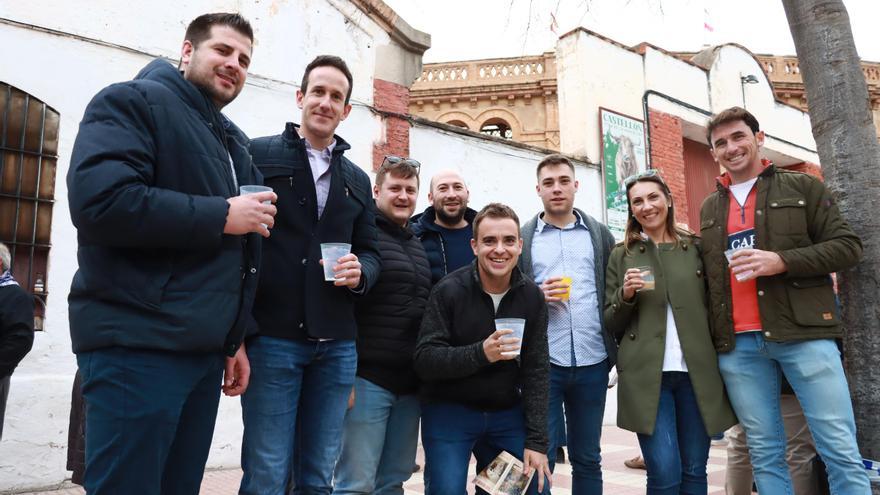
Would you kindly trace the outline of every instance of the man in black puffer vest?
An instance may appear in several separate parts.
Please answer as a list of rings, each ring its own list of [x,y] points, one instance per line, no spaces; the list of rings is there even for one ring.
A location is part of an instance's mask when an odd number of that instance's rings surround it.
[[[96,95],[86,109],[74,146],[67,181],[71,218],[78,231],[78,267],[69,296],[70,332],[82,379],[82,390],[86,406],[86,461],[84,485],[89,494],[198,493],[211,442],[226,359],[224,391],[229,395],[240,395],[248,385],[249,367],[242,343],[256,287],[261,235],[268,238],[275,210],[271,191],[239,197],[239,186],[262,183],[246,149],[247,138],[219,111],[239,94],[244,84],[252,51],[253,33],[249,23],[237,14],[205,14],[189,24],[182,47],[180,72],[163,60],[152,61],[132,81],[111,85]]]
[[[413,367],[413,356],[419,328],[431,285],[430,267],[422,244],[408,228],[408,220],[415,207],[419,185],[419,163],[413,160],[387,157],[378,171],[373,190],[377,208],[378,243],[382,266],[377,283],[356,305],[358,366],[355,387],[352,392],[353,405],[345,417],[342,453],[336,467],[334,494],[365,493],[403,493],[403,483],[411,476],[417,449],[420,409],[417,393],[419,381]]]

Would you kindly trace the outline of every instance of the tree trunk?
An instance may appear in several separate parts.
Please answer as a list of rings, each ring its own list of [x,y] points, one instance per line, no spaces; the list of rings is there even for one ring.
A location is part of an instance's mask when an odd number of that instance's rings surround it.
[[[843,319],[847,330],[844,340],[844,356],[855,413],[859,444],[863,457],[880,461],[880,367],[876,364],[880,356],[880,153],[866,84],[852,35],[848,15],[842,0],[782,0],[795,45],[808,102],[813,134],[818,148],[823,174],[830,188],[836,193],[843,216],[862,239],[865,248],[862,262],[855,268],[838,274]],[[875,484],[873,494],[880,493]]]

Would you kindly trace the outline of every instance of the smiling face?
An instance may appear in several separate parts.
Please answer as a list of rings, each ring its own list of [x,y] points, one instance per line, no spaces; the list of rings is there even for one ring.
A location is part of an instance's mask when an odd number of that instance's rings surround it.
[[[510,218],[501,218],[485,217],[480,222],[471,241],[471,245],[477,260],[480,277],[484,287],[508,286],[511,273],[516,265],[522,248],[522,240],[519,235],[519,228],[516,222]]]
[[[556,216],[570,215],[573,210],[574,199],[578,188],[578,182],[574,178],[574,173],[568,165],[559,163],[542,167],[538,176],[537,192],[542,201],[545,214]]]
[[[312,146],[322,149],[332,142],[333,136],[340,122],[346,119],[351,109],[351,105],[346,103],[346,99],[349,87],[348,80],[342,71],[332,66],[319,66],[312,69],[309,74],[306,92],[298,90],[296,95],[297,105],[302,111],[302,125],[299,132],[307,139]]]
[[[434,176],[431,181],[431,189],[427,199],[432,203],[438,222],[443,226],[450,228],[456,227],[463,219],[468,206],[469,192],[462,177],[456,171],[444,171]]]
[[[711,152],[716,161],[729,173],[733,183],[740,183],[755,177],[762,171],[763,167],[758,151],[764,142],[764,131],[754,133],[743,120],[736,120],[719,125],[713,130],[710,137],[712,148]]]
[[[184,78],[206,91],[214,104],[219,110],[235,99],[242,89],[245,82],[252,52],[252,44],[249,38],[235,29],[225,25],[213,25],[211,29],[209,38],[202,41],[195,47],[190,40],[185,40],[181,52],[181,62]]]
[[[671,203],[671,199],[667,197],[660,184],[648,180],[635,182],[627,191],[628,198],[632,214],[642,227],[642,230],[657,242],[661,242],[668,227],[667,220]]]
[[[377,207],[381,212],[395,223],[404,227],[414,211],[418,194],[418,180],[417,176],[406,178],[397,177],[392,173],[388,173],[381,185],[374,186],[374,193]]]

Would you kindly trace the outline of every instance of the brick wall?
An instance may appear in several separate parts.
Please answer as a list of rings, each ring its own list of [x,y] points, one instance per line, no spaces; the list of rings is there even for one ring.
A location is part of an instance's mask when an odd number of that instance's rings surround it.
[[[404,157],[409,157],[409,142],[410,124],[405,119],[393,116],[383,116],[383,137],[373,145],[373,171],[377,170],[386,155],[394,155]],[[379,110],[405,115],[409,115],[409,88],[401,85],[378,79],[374,79],[374,107]]]
[[[685,174],[683,150],[683,139],[681,121],[677,117],[650,109],[651,166],[659,171],[670,189],[674,198],[677,222],[687,222],[689,210]]]

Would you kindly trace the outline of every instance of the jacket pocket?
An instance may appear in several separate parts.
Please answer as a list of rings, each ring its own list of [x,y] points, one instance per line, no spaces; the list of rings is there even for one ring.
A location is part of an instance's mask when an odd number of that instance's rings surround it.
[[[788,198],[773,199],[768,202],[767,220],[770,231],[775,234],[791,236],[792,235],[807,235],[806,212],[806,200],[802,197],[790,197]]]
[[[124,255],[118,252],[96,247],[82,247],[80,251],[80,266],[90,268],[81,268],[81,282],[72,287],[71,293],[80,293],[91,294],[98,299],[119,303],[128,306],[154,310],[160,309],[164,292],[172,274],[172,260],[163,256],[153,256],[144,252],[130,252]]]
[[[840,324],[836,299],[829,276],[824,275],[815,277],[799,278],[789,281],[786,285],[793,320],[800,325],[826,327],[835,326]]]

